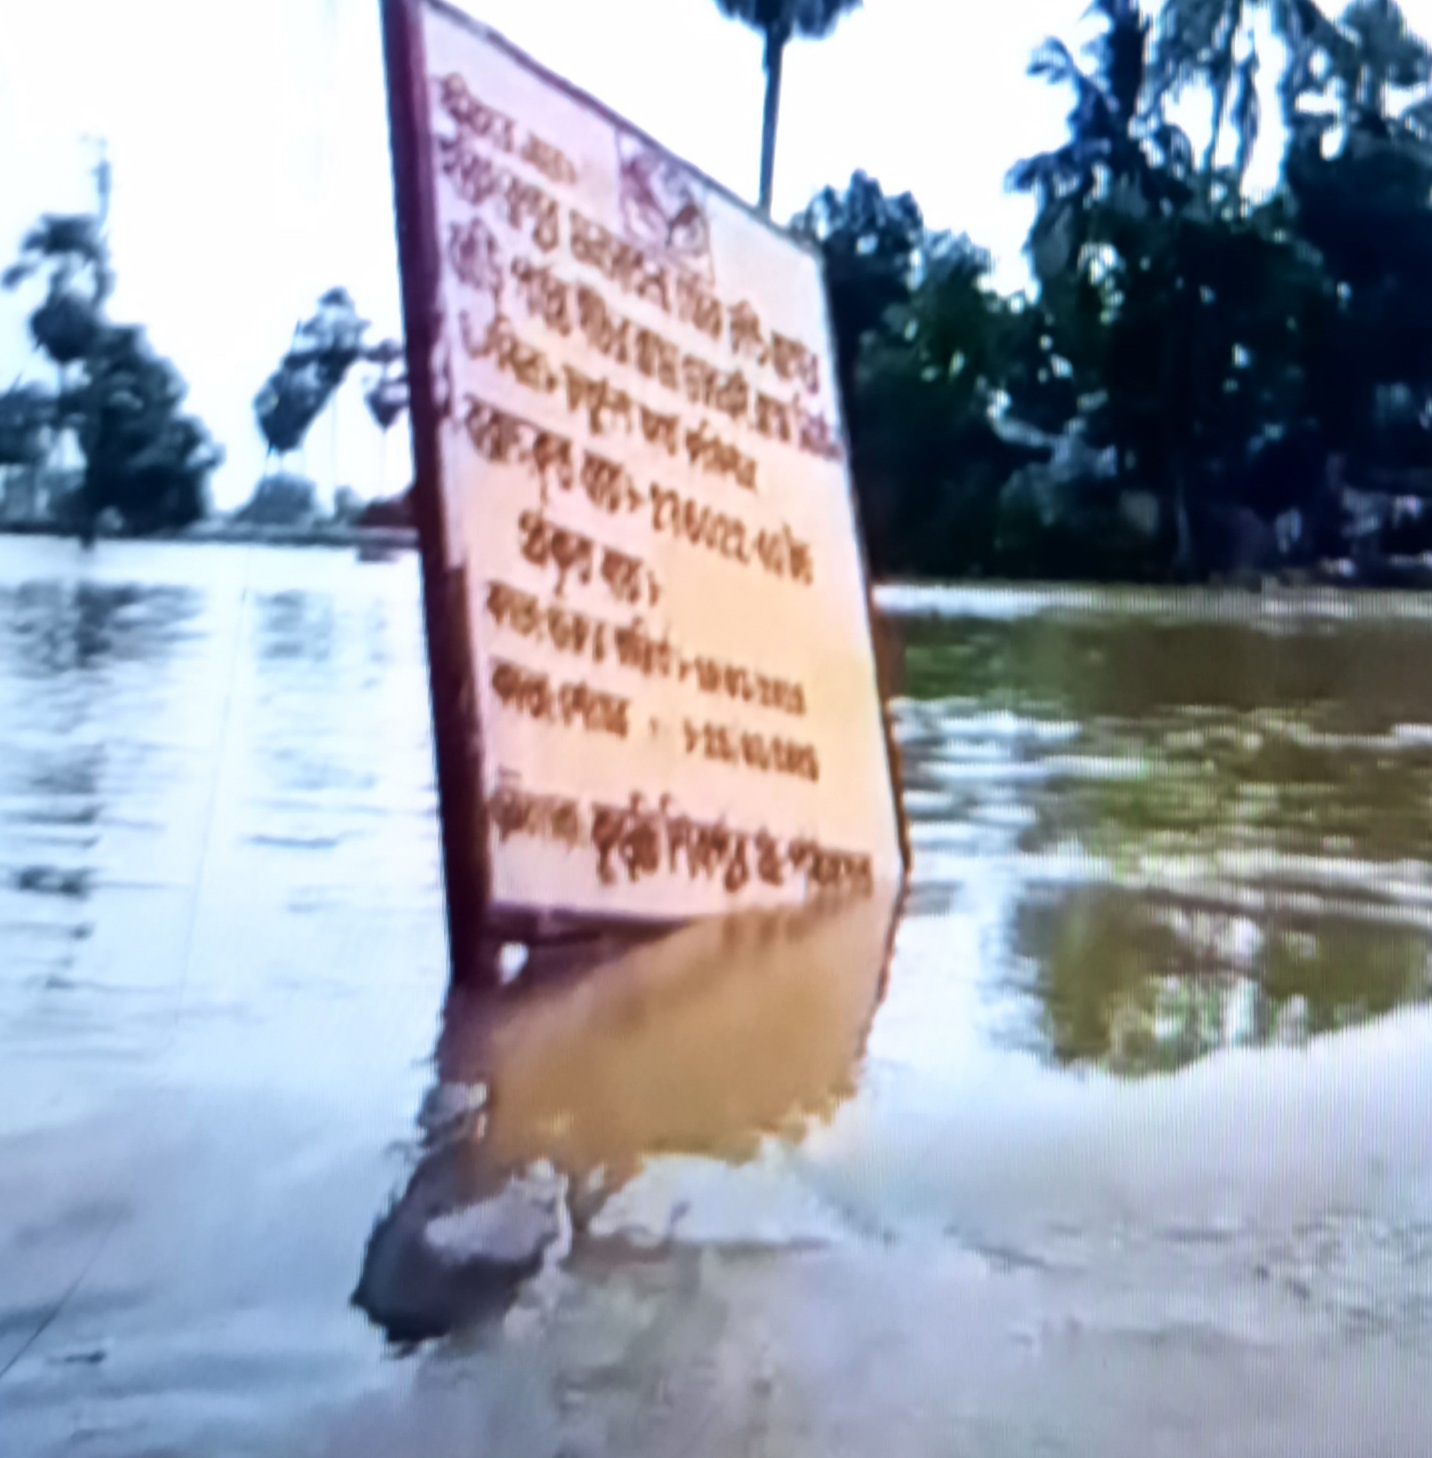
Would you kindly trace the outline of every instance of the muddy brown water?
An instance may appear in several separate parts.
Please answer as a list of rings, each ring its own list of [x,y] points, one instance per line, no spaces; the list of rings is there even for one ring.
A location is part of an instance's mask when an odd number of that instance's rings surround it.
[[[914,880],[888,959],[884,912],[702,929],[619,957],[598,976],[518,979],[500,998],[445,1004],[438,850],[415,559],[360,563],[351,551],[0,541],[0,1455],[50,1454],[1138,1454],[1414,1453],[1432,1442],[1432,1018],[1427,1005],[1432,928],[1432,606],[1415,599],[1020,590],[887,590],[909,622],[897,723],[915,853]],[[460,1244],[463,1203],[503,1169],[546,1159],[570,1176],[581,1228],[494,1309],[448,1300],[438,1337],[403,1348],[351,1303],[375,1227],[393,1210],[440,1216]]]

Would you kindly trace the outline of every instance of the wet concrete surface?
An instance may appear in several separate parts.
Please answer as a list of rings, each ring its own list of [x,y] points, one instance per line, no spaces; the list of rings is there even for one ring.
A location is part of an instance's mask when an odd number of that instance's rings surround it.
[[[903,603],[941,616],[909,629],[899,728],[917,861],[891,951],[887,908],[696,929],[557,977],[531,965],[497,997],[447,996],[416,561],[261,548],[0,540],[0,1454],[993,1454],[1415,1453],[1432,1441],[1432,1018],[1427,1003],[1432,904],[1432,607],[1393,599],[1371,620],[1349,599],[1267,600],[1194,594],[950,592]],[[465,1256],[515,1177],[531,1210],[560,1210],[516,1280],[496,1293]]]

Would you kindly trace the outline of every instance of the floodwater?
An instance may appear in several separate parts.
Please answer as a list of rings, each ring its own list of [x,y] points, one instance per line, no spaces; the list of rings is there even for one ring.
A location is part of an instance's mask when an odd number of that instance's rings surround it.
[[[890,949],[886,905],[690,929],[583,969],[528,966],[498,995],[446,999],[438,853],[415,559],[363,562],[340,551],[0,540],[0,1455],[683,1455],[1392,1454],[1432,1447],[1432,982],[1432,605],[1409,599],[1006,590],[887,593],[891,604],[934,615],[911,626],[898,729],[915,852],[914,879]],[[537,1271],[497,1292],[462,1265],[483,1211],[517,1173],[560,1231]]]

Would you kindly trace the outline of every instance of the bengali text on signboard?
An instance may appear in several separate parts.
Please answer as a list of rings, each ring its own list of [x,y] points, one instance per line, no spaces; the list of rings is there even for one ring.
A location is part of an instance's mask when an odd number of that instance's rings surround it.
[[[428,0],[410,0],[419,66],[412,90],[430,217],[421,219],[433,268],[433,344],[428,370],[447,568],[460,569],[480,745],[477,798],[493,910],[557,908],[576,916],[672,919],[844,890],[862,894],[901,876],[900,839],[818,259],[603,109],[548,76],[483,28]]]

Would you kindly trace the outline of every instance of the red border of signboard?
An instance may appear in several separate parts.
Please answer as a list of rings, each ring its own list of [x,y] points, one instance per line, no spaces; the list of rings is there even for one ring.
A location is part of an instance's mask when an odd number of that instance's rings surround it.
[[[491,881],[482,798],[482,742],[471,648],[465,568],[452,568],[443,506],[439,453],[439,412],[433,380],[434,351],[438,338],[440,259],[437,239],[429,90],[421,10],[435,9],[501,51],[548,84],[668,156],[666,148],[605,105],[546,68],[478,20],[442,0],[381,0],[396,214],[415,469],[413,497],[420,549],[452,973],[459,976],[484,968],[496,937],[536,941],[634,923],[628,918],[529,918],[496,928],[487,921]],[[859,507],[849,469],[850,445],[843,402],[836,387],[833,402],[846,460],[846,481],[867,608],[867,624],[904,874],[911,864],[908,825],[899,784],[899,759],[879,666],[881,647]],[[684,159],[674,158],[685,171],[785,241],[823,263],[818,248],[795,236]],[[827,347],[835,349],[827,294],[823,307]]]

